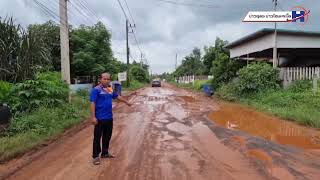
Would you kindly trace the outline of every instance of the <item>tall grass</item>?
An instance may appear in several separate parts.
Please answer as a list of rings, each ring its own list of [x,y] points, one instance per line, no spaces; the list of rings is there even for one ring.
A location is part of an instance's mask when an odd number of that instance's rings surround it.
[[[126,82],[123,83],[122,88],[123,86],[122,90],[125,91],[133,91],[144,87],[147,85],[144,83],[142,83],[136,80],[132,80],[131,82],[130,80],[130,86],[128,87],[126,87]]]
[[[27,114],[27,113],[14,120],[11,125],[8,133],[4,136],[0,137],[0,162],[6,161],[19,155],[42,143],[52,137],[57,135],[61,133],[72,126],[81,122],[89,116],[88,102],[79,97],[73,97],[71,104],[68,103],[55,108],[47,108],[43,107],[33,112]]]
[[[318,93],[314,94],[312,91],[312,86],[311,81],[298,81],[294,83],[287,89],[270,90],[264,91],[248,96],[240,96],[233,84],[231,83],[224,85],[220,88],[216,94],[218,97],[228,101],[234,101],[246,104],[255,108],[260,111],[267,112],[282,118],[285,119],[297,122],[297,123],[317,128],[320,128],[320,85],[319,88]]]
[[[320,93],[314,94],[312,93],[311,89],[306,91],[296,92],[289,90],[281,90],[262,93],[250,98],[243,99],[242,102],[250,105],[256,108],[261,111],[264,111],[285,119],[294,121],[299,123],[305,125],[317,128],[320,128]]]

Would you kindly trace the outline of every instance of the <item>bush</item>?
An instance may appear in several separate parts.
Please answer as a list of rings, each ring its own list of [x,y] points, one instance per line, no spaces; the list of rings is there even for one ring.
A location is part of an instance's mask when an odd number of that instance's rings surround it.
[[[77,90],[76,93],[77,95],[83,98],[88,98],[89,96],[89,90],[87,89],[79,89],[81,90]]]
[[[19,118],[15,118],[10,126],[6,136],[0,137],[0,164],[4,161],[13,158],[18,155],[27,151],[39,144],[50,138],[55,136],[61,133],[66,129],[72,127],[72,126],[81,122],[90,115],[88,106],[89,102],[87,101],[83,101],[82,98],[76,96],[72,98],[71,103],[67,103],[55,108],[50,108],[42,107],[30,113],[23,113]]]
[[[237,85],[238,91],[241,95],[248,95],[268,90],[277,89],[280,87],[279,82],[280,82],[279,75],[279,70],[275,69],[270,65],[266,63],[253,63],[239,70],[239,84]]]
[[[206,84],[209,82],[206,80],[195,80],[193,87],[193,89],[198,90],[202,90],[202,89],[205,83]]]
[[[211,71],[214,78],[211,80],[211,84],[215,90],[216,89],[217,89],[224,84],[228,83],[230,81],[235,77],[236,77],[238,70],[244,66],[244,63],[229,58],[229,56],[225,54],[219,54],[218,57],[218,59],[213,61],[213,65]]]
[[[7,97],[10,91],[11,91],[12,85],[13,84],[4,81],[0,81],[0,103],[6,102],[7,101]]]
[[[221,86],[221,87],[217,89],[216,93],[216,97],[217,96],[225,100],[230,101],[237,101],[239,99],[237,85],[235,81],[233,81],[229,83]]]
[[[131,68],[130,73],[133,78],[134,79],[140,82],[148,82],[149,80],[147,71],[142,68],[138,66],[135,66]]]
[[[64,83],[61,80],[60,74],[51,72],[46,73],[41,73],[36,76],[35,80],[27,80],[22,83],[15,84],[9,94],[9,103],[14,113],[29,112],[33,110],[42,106],[51,107],[55,107],[67,101],[68,95],[68,86]]]
[[[299,81],[296,81],[291,84],[288,88],[288,90],[292,91],[293,92],[305,92],[303,91],[310,90],[311,92],[312,86],[312,81],[310,80],[303,80]]]
[[[42,107],[37,110],[36,113],[28,114],[25,113],[18,117],[13,120],[9,130],[10,134],[24,133],[25,132],[31,131],[35,133],[40,134],[47,133],[45,132],[51,129],[49,128],[55,128],[58,126],[60,126],[61,120],[72,119],[76,119],[81,118],[80,114],[79,114],[73,104],[69,104],[65,105],[62,105],[63,108],[60,108],[52,109],[52,113],[47,107]],[[56,115],[59,117],[55,118],[52,117]]]

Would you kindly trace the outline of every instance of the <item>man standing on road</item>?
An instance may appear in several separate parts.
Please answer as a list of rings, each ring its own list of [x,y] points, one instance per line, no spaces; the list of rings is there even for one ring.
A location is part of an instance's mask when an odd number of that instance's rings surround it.
[[[110,74],[106,73],[100,74],[99,80],[100,84],[93,88],[90,95],[91,109],[91,116],[92,122],[95,126],[94,127],[93,153],[92,155],[93,159],[93,165],[100,165],[100,152],[101,154],[101,158],[114,158],[109,151],[109,144],[112,134],[113,124],[112,101],[113,99],[117,99],[122,102],[126,103],[129,107],[131,104],[115,92],[113,92],[111,85],[110,87],[111,78]],[[100,142],[102,136],[102,150]]]

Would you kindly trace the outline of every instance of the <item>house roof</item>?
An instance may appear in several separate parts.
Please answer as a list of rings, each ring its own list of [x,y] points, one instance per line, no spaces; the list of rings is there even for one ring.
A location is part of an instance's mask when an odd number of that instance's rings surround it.
[[[226,46],[224,47],[229,49],[243,43],[250,41],[254,39],[256,39],[267,34],[274,33],[275,30],[272,28],[264,28],[252,34],[246,36],[226,45]],[[294,35],[311,36],[319,36],[320,38],[320,31],[305,31],[295,30],[281,29],[277,29],[277,33]]]

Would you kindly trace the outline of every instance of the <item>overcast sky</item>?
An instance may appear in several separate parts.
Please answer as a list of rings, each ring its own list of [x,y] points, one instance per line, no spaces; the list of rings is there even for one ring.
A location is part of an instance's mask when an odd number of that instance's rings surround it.
[[[153,73],[173,72],[175,64],[175,54],[178,53],[178,63],[196,47],[202,48],[206,45],[208,46],[213,45],[217,36],[230,42],[263,28],[272,28],[274,24],[266,23],[242,23],[242,20],[249,10],[273,10],[273,5],[272,0],[168,0],[126,0],[130,9],[136,25],[135,31],[141,48],[151,67]],[[125,62],[126,61],[125,50],[125,18],[117,0],[69,0],[69,15],[71,24],[75,26],[82,24],[90,25],[98,20],[102,20],[103,22],[112,33],[112,48],[116,57]],[[35,1],[41,2],[56,14],[58,14],[58,0],[0,0],[0,17],[13,16],[16,22],[26,25],[33,23],[41,23],[55,18],[44,13],[35,3]],[[278,27],[290,29],[320,31],[320,0],[279,0],[279,10],[291,10],[292,7],[299,5],[311,10],[311,14],[309,18],[309,22],[303,26],[296,23],[281,23]],[[140,60],[140,52],[135,42],[133,35],[130,33],[129,38],[131,48],[132,58]],[[134,24],[125,5],[125,0],[120,0],[132,24]],[[82,7],[78,2],[84,2],[92,12],[92,13]],[[190,5],[179,5],[163,2],[168,1],[188,4]],[[84,15],[78,11],[84,12],[87,16]]]

